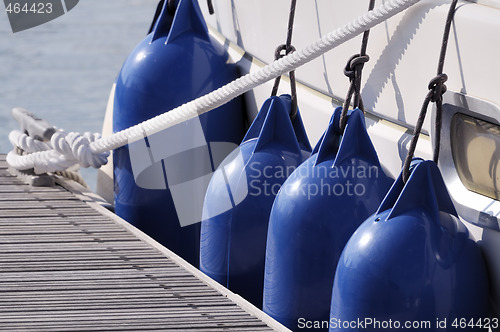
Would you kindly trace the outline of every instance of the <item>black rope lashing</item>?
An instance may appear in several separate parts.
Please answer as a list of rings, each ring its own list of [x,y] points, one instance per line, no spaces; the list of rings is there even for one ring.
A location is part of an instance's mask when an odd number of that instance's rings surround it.
[[[207,3],[210,16],[211,15],[213,15],[215,11],[214,12],[214,8],[213,5],[212,0],[207,0]]]
[[[411,174],[410,170],[410,166],[415,153],[416,147],[425,117],[427,113],[430,102],[434,102],[436,105],[435,132],[436,136],[435,137],[433,151],[433,162],[438,163],[439,158],[442,122],[442,97],[447,89],[445,83],[449,77],[443,73],[444,65],[451,26],[456,9],[456,7],[458,0],[453,0],[449,9],[445,25],[438,64],[437,75],[429,82],[428,87],[429,91],[426,96],[419,114],[413,135],[403,167],[402,173],[404,182],[406,182]]]
[[[344,73],[349,79],[350,83],[347,95],[344,102],[342,111],[339,122],[339,127],[342,133],[344,132],[347,122],[347,115],[349,107],[352,102],[354,108],[360,108],[364,113],[364,107],[361,96],[361,86],[362,70],[365,63],[369,61],[369,57],[366,53],[370,30],[366,30],[363,34],[360,53],[352,56],[348,61],[344,69]],[[375,4],[375,0],[370,0],[369,7],[369,11],[373,10]]]
[[[343,105],[343,113],[344,117],[341,115],[342,124],[341,128],[345,129],[345,123],[342,123],[347,121],[347,111],[351,102],[354,96],[353,107],[355,108],[357,107],[364,111],[364,108],[362,100],[360,91],[361,85],[361,80],[362,70],[365,63],[369,61],[369,55],[355,54],[348,61],[344,69],[344,73],[349,79],[351,83],[349,87],[347,95]]]
[[[291,43],[293,32],[294,19],[295,15],[296,4],[296,0],[291,0],[290,12],[289,15],[287,35],[286,43],[278,46],[275,51],[275,61],[289,54],[294,52],[295,50]],[[295,71],[291,71],[289,74],[290,81],[291,99],[291,108],[290,117],[293,122],[297,114],[297,96],[295,75]],[[280,75],[275,79],[273,88],[270,96],[276,96],[277,94],[281,79]]]

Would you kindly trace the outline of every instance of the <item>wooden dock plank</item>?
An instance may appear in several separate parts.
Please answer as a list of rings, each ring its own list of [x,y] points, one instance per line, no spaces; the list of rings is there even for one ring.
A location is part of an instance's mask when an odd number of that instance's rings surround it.
[[[100,206],[80,188],[67,182],[52,188],[38,188],[28,186],[8,172],[4,154],[0,157],[0,329],[5,330],[42,331],[161,331],[175,330],[232,331],[256,331],[287,330],[237,295],[212,281],[178,257]]]

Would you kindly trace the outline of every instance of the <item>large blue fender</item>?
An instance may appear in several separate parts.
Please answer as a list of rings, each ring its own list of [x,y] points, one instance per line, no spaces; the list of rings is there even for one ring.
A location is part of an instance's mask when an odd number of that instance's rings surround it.
[[[302,330],[306,321],[328,321],[329,317],[333,279],[337,262],[347,241],[361,223],[369,216],[374,213],[393,182],[383,171],[372,143],[366,130],[363,113],[358,109],[351,112],[343,135],[339,132],[339,120],[342,108],[337,108],[327,129],[315,148],[311,157],[292,173],[283,186],[276,198],[271,211],[267,245],[263,308],[265,312],[292,330]]]
[[[228,157],[214,175],[207,191],[203,212],[204,218],[201,229],[200,269],[218,282],[244,297],[258,307],[262,305],[262,292],[264,272],[265,252],[269,215],[274,198],[289,174],[309,156],[311,150],[299,112],[292,123],[290,119],[291,101],[288,95],[272,97],[265,102],[239,148]]]
[[[169,13],[166,2],[152,32],[134,49],[125,62],[117,78],[114,102],[113,129],[116,132],[151,118],[207,93],[239,77],[236,65],[228,63],[228,55],[224,47],[209,37],[207,28],[196,0],[180,0],[174,17]],[[115,207],[116,213],[185,259],[193,265],[198,266],[199,258],[199,223],[181,227],[167,177],[170,172],[182,171],[183,166],[167,167],[164,159],[148,161],[150,157],[166,146],[175,147],[181,143],[189,145],[194,136],[204,135],[205,144],[192,146],[193,156],[186,168],[195,164],[202,168],[214,169],[212,155],[208,148],[210,142],[229,142],[233,144],[226,154],[239,144],[244,135],[245,126],[242,100],[238,98],[229,103],[199,117],[200,126],[186,126],[187,130],[178,130],[178,135],[167,140],[156,139],[154,147],[152,143],[152,137],[146,133],[145,143],[135,150],[131,150],[130,145],[114,150]],[[133,171],[134,162],[152,164],[144,172],[149,179],[146,184],[136,181],[140,176]],[[196,148],[205,152],[201,155],[194,154]],[[186,195],[187,202],[194,199]],[[201,222],[201,207],[198,219]]]
[[[399,330],[406,324],[418,331],[455,331],[464,327],[463,322],[475,324],[465,326],[466,331],[483,331],[477,323],[488,316],[488,281],[482,256],[479,247],[470,236],[466,227],[459,219],[436,164],[431,161],[421,161],[414,169],[406,184],[399,177],[375,214],[367,219],[353,235],[346,246],[338,264],[334,283],[331,306],[331,331],[345,331],[344,322],[357,321],[365,325],[353,324],[349,331]]]

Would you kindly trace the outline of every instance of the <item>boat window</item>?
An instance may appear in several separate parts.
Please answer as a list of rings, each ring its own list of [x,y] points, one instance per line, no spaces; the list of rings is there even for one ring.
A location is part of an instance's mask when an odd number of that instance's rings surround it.
[[[457,112],[453,117],[451,125],[451,145],[453,157],[459,177],[466,188],[472,191],[489,197],[498,200],[500,197],[500,126],[466,115]]]

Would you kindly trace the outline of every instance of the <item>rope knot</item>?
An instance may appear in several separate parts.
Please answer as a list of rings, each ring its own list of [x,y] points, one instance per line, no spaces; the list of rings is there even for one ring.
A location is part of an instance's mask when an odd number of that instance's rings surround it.
[[[369,61],[369,55],[364,55],[356,54],[350,57],[344,69],[344,73],[350,80],[354,80],[357,74],[361,73],[365,63]]]
[[[447,91],[447,87],[444,83],[447,81],[448,77],[447,75],[443,73],[444,74],[439,74],[432,79],[429,83],[428,86],[429,91],[430,89],[431,98],[431,102],[435,102],[441,99],[443,94]]]
[[[55,150],[61,154],[62,155],[71,155],[71,148],[65,138],[68,134],[64,131],[63,130],[59,130],[55,132],[51,138],[51,144]]]
[[[89,132],[82,134],[74,132],[67,133],[63,131],[57,131],[52,137],[51,142],[54,149],[62,155],[65,160],[77,160],[82,167],[91,167],[98,168],[106,163],[109,152],[97,154],[93,153],[89,145],[93,142],[100,138],[100,134],[93,134]]]
[[[282,44],[278,46],[275,51],[275,60],[281,59],[282,58],[287,55],[296,51],[295,47],[292,45],[291,45],[287,48],[286,44]]]

